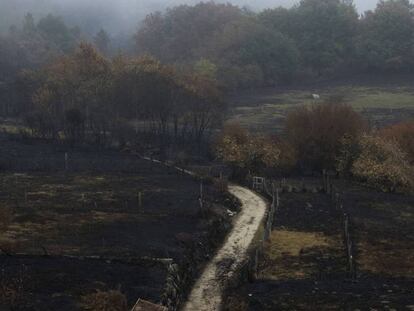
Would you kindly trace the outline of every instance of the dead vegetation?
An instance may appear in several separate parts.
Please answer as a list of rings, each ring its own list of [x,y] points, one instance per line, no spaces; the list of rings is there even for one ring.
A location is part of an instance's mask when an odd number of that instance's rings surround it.
[[[126,296],[122,293],[120,289],[113,290],[105,291],[97,290],[96,292],[82,297],[82,306],[83,310],[88,311],[128,311],[127,304],[127,300]]]
[[[13,215],[13,213],[11,209],[6,206],[2,205],[0,205],[0,232],[2,232],[6,231],[12,221]]]
[[[348,279],[346,258],[340,222],[324,194],[284,193],[280,196],[281,206],[275,218],[275,226],[269,243],[265,245],[265,254],[259,266],[260,272],[258,279],[254,282],[238,288],[232,292],[227,300],[227,311],[242,305],[242,310],[256,311],[273,310],[385,310],[389,309],[402,310],[411,310],[413,305],[414,271],[414,244],[413,235],[414,197],[409,195],[385,193],[367,188],[355,183],[336,180],[335,185],[340,191],[346,211],[352,216],[351,228],[356,248],[355,258],[357,270],[357,278],[355,282]]]

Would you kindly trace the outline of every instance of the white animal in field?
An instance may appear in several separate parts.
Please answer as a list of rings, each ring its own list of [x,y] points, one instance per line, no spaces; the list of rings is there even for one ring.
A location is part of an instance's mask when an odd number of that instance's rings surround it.
[[[319,94],[312,94],[312,98],[315,100],[319,100],[321,98]]]

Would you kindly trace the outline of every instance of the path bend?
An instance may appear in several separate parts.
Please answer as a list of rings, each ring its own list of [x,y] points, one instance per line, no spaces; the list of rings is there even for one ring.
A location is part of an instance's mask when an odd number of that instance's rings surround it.
[[[222,303],[223,281],[231,278],[241,263],[246,259],[248,250],[267,212],[267,203],[259,196],[249,189],[234,185],[229,185],[229,192],[239,199],[242,204],[241,210],[236,219],[232,230],[228,235],[224,244],[205,268],[202,274],[195,284],[186,303],[182,309],[184,311],[219,311]]]

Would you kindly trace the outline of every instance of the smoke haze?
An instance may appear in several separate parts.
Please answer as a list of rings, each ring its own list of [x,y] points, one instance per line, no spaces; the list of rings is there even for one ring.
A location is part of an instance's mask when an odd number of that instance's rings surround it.
[[[163,10],[169,7],[185,3],[188,4],[194,4],[200,2],[198,0],[103,0],[0,0],[0,29],[4,31],[11,25],[20,23],[23,17],[28,12],[32,12],[36,19],[49,13],[51,13],[62,16],[69,25],[78,25],[84,31],[91,34],[97,32],[101,27],[105,29],[113,35],[117,35],[121,33],[129,33],[135,30],[140,21],[149,13],[156,10]],[[299,1],[295,0],[239,0],[221,1],[217,0],[216,2],[230,2],[237,5],[247,7],[252,10],[259,10],[281,6],[290,7]],[[374,8],[378,0],[356,0],[354,2],[360,12]]]

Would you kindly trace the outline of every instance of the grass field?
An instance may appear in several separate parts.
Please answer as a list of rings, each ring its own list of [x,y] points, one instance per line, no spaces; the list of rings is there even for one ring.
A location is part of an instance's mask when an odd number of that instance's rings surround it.
[[[246,127],[256,131],[269,132],[282,132],[286,116],[291,110],[296,108],[301,105],[310,105],[329,100],[336,102],[339,97],[344,102],[349,104],[374,126],[378,127],[414,117],[414,88],[409,86],[399,87],[396,86],[390,87],[359,86],[355,87],[345,85],[311,89],[282,90],[268,89],[257,91],[244,92],[230,99],[231,105],[230,113],[228,122],[237,122]],[[314,100],[311,94],[320,94],[321,100]]]

